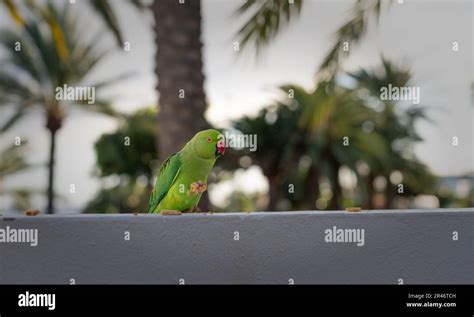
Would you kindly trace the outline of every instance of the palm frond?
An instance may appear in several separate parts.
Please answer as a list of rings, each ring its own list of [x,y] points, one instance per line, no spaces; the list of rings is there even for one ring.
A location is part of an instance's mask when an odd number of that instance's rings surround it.
[[[19,78],[18,73],[16,76],[12,74],[5,71],[0,71],[0,87],[4,96],[11,95],[15,95],[20,96],[24,100],[31,100],[37,97],[34,91],[32,90],[30,85],[21,78]]]
[[[7,130],[20,120],[24,115],[26,111],[26,107],[17,107],[15,110],[14,114],[7,119],[7,121],[0,126],[0,132],[4,132]]]
[[[16,24],[20,25],[24,25],[24,20],[21,15],[18,6],[11,0],[4,0],[6,6],[11,17],[12,17]]]
[[[121,114],[114,109],[111,102],[107,100],[101,100],[96,98],[95,102],[93,104],[89,104],[87,100],[78,100],[77,103],[83,109],[108,116],[117,118],[121,116]]]
[[[380,90],[382,87],[386,87],[390,84],[393,86],[399,87],[406,86],[410,81],[412,77],[412,74],[409,68],[401,65],[397,65],[382,56],[381,59],[383,63],[375,69],[371,70],[361,69],[355,72],[348,73],[349,76],[356,80],[359,87],[367,89],[369,93],[378,98],[380,95]]]
[[[24,139],[22,146],[18,146],[12,145],[1,152],[0,153],[1,158],[0,163],[0,179],[16,172],[23,170],[29,166],[26,162],[24,158],[24,153],[26,148],[25,146],[27,141]]]
[[[240,47],[244,49],[249,46],[252,46],[258,54],[264,46],[266,46],[289,22],[301,12],[302,4],[302,0],[295,0],[293,4],[286,0],[250,0],[245,2],[242,6],[237,9],[236,14],[241,15],[250,12],[252,13],[250,17],[242,26],[237,33],[237,38],[239,38]]]
[[[26,0],[25,3],[28,9],[33,13],[35,17],[39,18],[46,23],[48,27],[54,43],[54,48],[59,57],[64,61],[69,57],[70,52],[67,46],[66,42],[66,38],[60,25],[58,21],[58,13],[54,5],[49,1],[43,7],[36,2],[31,0]],[[67,5],[63,8],[67,9]]]
[[[91,2],[92,6],[96,13],[102,17],[105,22],[107,26],[113,33],[117,42],[117,44],[120,48],[123,44],[123,37],[121,32],[119,26],[118,20],[112,8],[107,0],[92,0]]]
[[[43,75],[44,71],[36,56],[34,48],[28,42],[23,40],[20,34],[11,30],[2,30],[0,33],[0,44],[6,51],[8,55],[8,64],[3,68],[14,68],[16,72],[21,72],[22,75],[26,75],[30,78],[29,82],[34,85],[36,83],[41,82],[45,79]],[[21,45],[21,50],[16,49],[17,44]]]
[[[334,34],[334,43],[329,50],[322,62],[316,75],[318,78],[329,81],[336,73],[339,68],[340,62],[344,54],[349,54],[343,50],[346,42],[353,48],[362,39],[366,32],[370,18],[375,17],[376,21],[378,21],[381,13],[382,4],[382,0],[373,0],[367,1],[357,0],[351,10],[351,14],[349,18]],[[388,6],[391,2],[387,2]]]

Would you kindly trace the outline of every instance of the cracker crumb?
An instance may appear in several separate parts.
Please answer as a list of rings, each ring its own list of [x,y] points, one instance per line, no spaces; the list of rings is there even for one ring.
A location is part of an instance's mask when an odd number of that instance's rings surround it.
[[[25,215],[28,216],[36,216],[40,214],[41,212],[38,210],[27,210],[26,212],[25,210]]]
[[[165,215],[174,216],[183,214],[180,212],[182,211],[175,210],[162,210],[161,213],[161,215]]]
[[[345,209],[347,210],[345,211],[352,212],[360,212],[362,209],[359,207],[349,207]]]

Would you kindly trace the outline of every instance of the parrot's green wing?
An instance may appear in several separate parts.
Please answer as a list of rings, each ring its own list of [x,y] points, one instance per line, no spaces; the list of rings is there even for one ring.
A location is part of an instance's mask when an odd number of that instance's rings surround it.
[[[161,165],[159,172],[155,185],[154,189],[150,198],[148,208],[148,212],[152,213],[153,211],[158,205],[168,192],[174,182],[179,174],[180,173],[181,163],[179,152],[168,157],[166,161]]]

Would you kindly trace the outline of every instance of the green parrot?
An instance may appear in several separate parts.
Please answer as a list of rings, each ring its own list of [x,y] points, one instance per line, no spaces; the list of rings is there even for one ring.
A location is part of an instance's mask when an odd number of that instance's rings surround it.
[[[223,136],[218,130],[210,129],[199,132],[178,152],[169,156],[160,168],[158,176],[148,204],[148,212],[165,214],[169,215],[195,211],[202,194],[207,188],[207,178],[216,161],[217,158],[224,154],[225,150],[225,141]]]

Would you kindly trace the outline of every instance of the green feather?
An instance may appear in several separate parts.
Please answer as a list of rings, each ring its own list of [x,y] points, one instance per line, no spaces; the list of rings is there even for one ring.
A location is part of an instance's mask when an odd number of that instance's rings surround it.
[[[156,180],[155,186],[150,199],[148,209],[148,213],[153,213],[154,210],[159,204],[163,199],[177,178],[180,172],[181,166],[180,153],[178,152],[168,157],[161,167],[160,166],[159,174]]]

